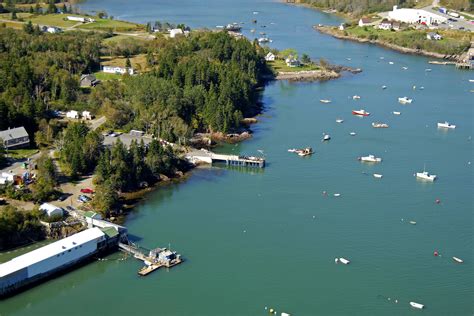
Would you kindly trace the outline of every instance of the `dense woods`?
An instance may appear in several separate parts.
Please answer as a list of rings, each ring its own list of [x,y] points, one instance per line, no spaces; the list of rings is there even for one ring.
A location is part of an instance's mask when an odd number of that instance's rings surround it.
[[[25,241],[35,241],[43,238],[44,232],[39,222],[40,214],[38,211],[20,211],[11,206],[5,206],[0,212],[0,250],[25,243]]]
[[[418,2],[415,0],[301,0],[301,2],[312,5],[319,8],[330,9],[334,9],[340,12],[348,13],[353,14],[357,16],[366,13],[385,11],[391,10],[394,5],[398,5],[402,7],[411,7]]]

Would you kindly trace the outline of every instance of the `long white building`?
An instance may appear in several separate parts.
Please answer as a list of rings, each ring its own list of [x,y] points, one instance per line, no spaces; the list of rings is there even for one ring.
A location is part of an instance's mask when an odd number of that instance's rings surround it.
[[[0,265],[0,296],[16,290],[26,285],[49,276],[54,273],[77,263],[85,259],[98,252],[106,243],[106,235],[100,228],[91,228],[17,257],[7,262]]]
[[[437,14],[420,9],[414,9],[402,8],[400,9],[396,6],[394,6],[392,12],[391,10],[388,14],[389,19],[405,23],[412,24],[425,24],[427,25],[440,24],[444,22],[447,22],[447,18]]]

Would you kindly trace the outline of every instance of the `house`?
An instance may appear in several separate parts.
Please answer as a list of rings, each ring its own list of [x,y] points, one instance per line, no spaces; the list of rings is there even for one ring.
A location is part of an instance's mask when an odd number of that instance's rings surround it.
[[[175,38],[177,36],[184,35],[184,33],[182,29],[176,28],[178,29],[171,29],[170,32],[170,38]]]
[[[398,6],[394,5],[393,10],[388,13],[388,18],[393,21],[396,21],[411,24],[436,25],[447,22],[447,18],[432,12],[427,11],[420,9],[410,9],[406,8],[398,9]]]
[[[91,74],[82,74],[80,80],[80,87],[91,87],[95,86],[100,83],[100,81],[96,79],[95,75]]]
[[[275,61],[275,55],[271,52],[270,52],[265,56],[265,60],[268,61]]]
[[[113,66],[103,66],[103,72],[107,73],[122,74],[122,75],[128,72],[129,75],[133,75],[135,73],[133,68],[128,68]]]
[[[30,142],[28,133],[27,132],[24,127],[17,127],[19,128],[7,129],[9,130],[0,131],[0,138],[3,142],[5,148],[8,149],[29,146]]]
[[[345,23],[341,23],[339,27],[339,30],[344,31],[346,26]]]
[[[93,117],[89,111],[83,111],[82,113],[82,117],[86,120],[92,120]]]
[[[398,31],[401,29],[401,23],[395,21],[395,22],[392,23],[392,28],[393,30]]]
[[[75,119],[79,119],[79,115],[78,111],[73,110],[66,112],[66,117],[68,118]]]
[[[386,30],[392,30],[393,26],[393,23],[391,21],[387,20],[383,20],[383,22],[382,20],[378,26],[379,29]]]
[[[361,27],[370,25],[374,22],[369,18],[361,18],[358,23],[359,26]]]
[[[0,184],[3,185],[9,183],[15,183],[15,175],[11,173],[2,172],[2,174],[0,176]]]
[[[44,26],[43,28],[43,32],[48,33],[54,34],[62,32],[62,29],[58,27],[52,26]]]
[[[285,62],[288,67],[296,67],[300,66],[300,61],[292,56],[291,54],[289,57],[285,59]]]
[[[63,214],[63,210],[60,208],[52,204],[47,203],[43,203],[39,208],[41,210],[45,212],[48,217],[55,216],[57,215],[62,216]]]
[[[430,40],[441,40],[442,38],[442,36],[441,35],[436,33],[431,32],[427,34],[427,39]]]

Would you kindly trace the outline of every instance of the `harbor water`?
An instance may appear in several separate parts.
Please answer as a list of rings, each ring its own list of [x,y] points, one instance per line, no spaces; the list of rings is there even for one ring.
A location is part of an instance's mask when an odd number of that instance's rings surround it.
[[[263,170],[219,166],[194,170],[187,181],[162,188],[149,195],[128,218],[125,224],[138,244],[145,247],[168,246],[182,254],[186,262],[170,270],[159,270],[144,278],[137,275],[141,262],[118,253],[42,284],[0,303],[0,315],[65,315],[119,315],[142,314],[165,315],[268,315],[265,307],[297,315],[410,315],[421,312],[410,308],[409,301],[425,304],[424,315],[470,315],[474,314],[473,197],[473,115],[474,95],[473,72],[459,71],[450,66],[429,65],[427,58],[402,54],[375,46],[338,40],[314,31],[311,27],[317,23],[339,25],[339,18],[312,10],[271,1],[255,0],[166,1],[160,0],[90,0],[79,5],[83,11],[105,10],[117,19],[144,22],[156,20],[187,24],[193,28],[212,27],[233,22],[245,22],[243,32],[250,37],[250,29],[265,33],[274,41],[270,45],[278,49],[293,48],[315,59],[323,58],[335,63],[364,69],[359,75],[345,74],[341,79],[319,83],[293,83],[276,81],[268,84],[262,94],[265,110],[253,128],[253,138],[240,144],[221,147],[221,152],[251,155],[265,154],[268,166]],[[433,183],[418,181],[413,175],[425,168],[439,178]],[[311,146],[316,153],[310,157],[302,158],[286,150]],[[384,159],[380,164],[363,164],[356,159],[371,154]],[[458,126],[453,130],[439,130],[436,123],[446,121]],[[353,116],[350,111],[364,109],[372,114],[363,118]],[[373,129],[371,122],[389,123],[388,129]],[[350,265],[334,264],[336,256],[351,260]],[[397,97],[413,98],[413,104],[400,105]],[[329,142],[321,142],[324,132],[332,136]],[[455,264],[453,256],[463,259],[464,264]],[[320,103],[319,99],[331,99],[331,103]],[[373,178],[374,173],[383,174],[383,178]],[[361,95],[361,100],[353,100],[352,95]]]

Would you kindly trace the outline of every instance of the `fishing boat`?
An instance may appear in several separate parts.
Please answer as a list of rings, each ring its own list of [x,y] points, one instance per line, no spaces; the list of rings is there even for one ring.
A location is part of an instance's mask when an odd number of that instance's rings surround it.
[[[408,68],[409,67],[404,67],[406,66],[402,67],[403,70],[407,70]]]
[[[377,163],[382,162],[382,158],[378,157],[376,157],[373,155],[367,155],[369,156],[364,156],[357,158],[362,162],[366,162]]]
[[[411,104],[413,100],[408,98],[409,97],[404,96],[406,97],[400,97],[398,98],[398,102],[402,104]]]
[[[258,42],[261,43],[270,43],[273,41],[267,37],[262,37],[258,39]]]
[[[342,195],[339,193],[335,193],[334,195],[333,193],[334,197],[339,197]]]
[[[382,89],[386,89],[387,87],[388,86],[384,85],[383,84]]]
[[[389,64],[392,65],[395,63],[391,61],[390,60]]]
[[[362,109],[360,110],[353,110],[352,113],[353,115],[362,116],[369,116],[370,114],[370,113]]]
[[[463,260],[459,258],[455,257],[452,257],[455,262],[459,263],[463,263]]]
[[[450,124],[450,123],[446,121],[443,123],[438,122],[437,125],[438,128],[455,129],[456,127],[456,125]]]
[[[401,115],[401,112],[395,111],[391,112],[395,115]]]
[[[303,157],[305,156],[312,155],[313,153],[313,151],[311,147],[307,147],[307,148],[297,150],[296,152],[299,156]]]
[[[331,103],[331,100],[325,99],[321,99],[320,102],[323,103]]]
[[[322,141],[329,141],[331,138],[332,137],[328,134],[324,134]]]
[[[415,173],[415,176],[420,179],[429,181],[433,182],[437,177],[436,175],[428,174],[430,173],[425,170],[425,166],[423,172],[419,172]]]
[[[351,137],[352,136],[356,136],[356,133],[354,132],[350,132]]]
[[[355,95],[352,97],[354,100],[362,98],[358,95]]]
[[[339,261],[344,264],[346,265],[350,263],[350,261],[346,259],[341,257],[340,259],[339,257]]]
[[[389,126],[388,124],[384,123],[373,122],[372,125],[375,128],[388,128]]]
[[[422,309],[425,307],[423,306],[425,305],[414,302],[410,302],[409,304],[414,308],[418,309]]]
[[[336,119],[336,122],[338,123],[342,123],[345,121],[342,119]]]
[[[410,224],[415,225],[416,225],[416,221],[409,221]]]
[[[235,23],[227,24],[224,28],[225,30],[230,31],[236,32],[240,32],[242,28],[242,26],[237,23],[233,22]]]
[[[469,79],[469,83],[470,82],[474,83],[474,79]]]
[[[381,174],[374,173],[373,176],[376,178],[381,178],[384,176]]]

